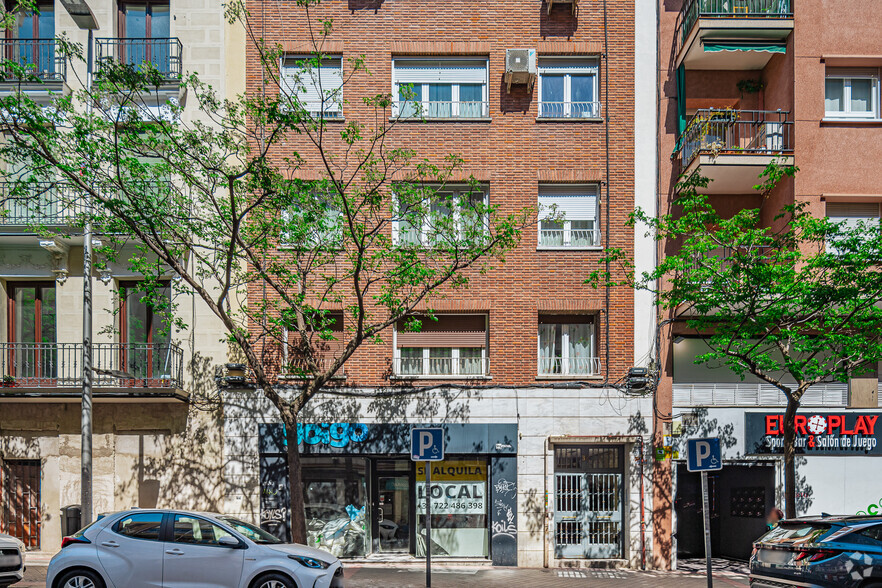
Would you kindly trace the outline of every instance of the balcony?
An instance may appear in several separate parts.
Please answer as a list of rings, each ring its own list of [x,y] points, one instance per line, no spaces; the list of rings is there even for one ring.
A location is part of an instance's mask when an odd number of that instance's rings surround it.
[[[76,224],[86,211],[85,200],[74,194],[70,185],[45,182],[38,182],[26,184],[18,184],[14,182],[0,182],[0,224],[6,233],[13,227],[18,227],[21,232],[28,232],[38,227],[58,227]]]
[[[431,379],[456,379],[487,378],[489,374],[489,358],[485,357],[396,357],[393,361],[394,377],[402,379],[414,378]]]
[[[589,119],[599,119],[601,116],[601,102],[546,102],[540,102],[538,119],[567,119],[580,120]]]
[[[0,73],[0,91],[6,91],[23,86],[30,90],[47,90],[60,91],[66,79],[66,61],[56,53],[56,39],[1,39],[0,44],[2,51],[2,57],[6,62]]]
[[[147,64],[156,69],[164,85],[175,85],[179,82],[182,75],[182,44],[177,37],[169,38],[106,38],[96,39],[97,53],[97,64],[99,76],[104,65],[114,62],[130,65],[138,69]]]
[[[183,390],[183,350],[175,344],[123,343],[97,343],[92,345],[92,360],[94,372],[93,388],[96,398],[120,398],[175,399],[186,400],[186,394]],[[80,343],[1,343],[0,348],[0,375],[2,379],[1,399],[32,397],[56,399],[77,399],[81,395],[84,346]]]
[[[697,111],[686,127],[678,142],[678,152],[682,173],[689,175],[701,167],[702,174],[711,180],[706,192],[710,194],[741,194],[754,192],[754,186],[760,182],[759,175],[774,158],[782,165],[793,165],[793,122],[786,111],[746,111],[708,109]]]
[[[762,69],[775,53],[784,53],[786,49],[786,40],[793,28],[792,0],[685,0],[680,16],[680,30],[676,65],[698,70],[751,70]]]
[[[395,109],[394,116],[399,119],[407,120],[438,119],[446,120],[455,119],[487,119],[489,115],[489,103],[481,101],[421,101],[405,100],[394,103]]]
[[[538,363],[538,373],[539,377],[557,378],[562,377],[572,378],[575,377],[590,377],[600,375],[602,367],[600,358],[592,357],[540,357]]]

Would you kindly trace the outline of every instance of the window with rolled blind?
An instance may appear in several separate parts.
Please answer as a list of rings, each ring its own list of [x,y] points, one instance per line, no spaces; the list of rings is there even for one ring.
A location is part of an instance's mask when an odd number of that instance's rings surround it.
[[[833,223],[843,223],[844,230],[849,231],[868,229],[874,226],[878,227],[880,223],[880,204],[872,202],[856,203],[827,202],[826,207],[826,216]],[[827,244],[827,252],[834,253],[839,252],[834,241]]]
[[[426,317],[421,320],[421,326],[418,331],[407,329],[403,320],[396,325],[394,368],[396,376],[405,377],[458,377],[483,376],[488,374],[487,345],[487,315],[482,314],[474,315],[436,315],[437,321]]]
[[[281,374],[289,378],[308,378],[314,375],[310,369],[310,365],[302,351],[302,345],[306,343],[312,351],[312,356],[319,370],[324,370],[328,368],[333,360],[340,355],[347,343],[346,334],[344,330],[344,318],[342,312],[332,312],[321,315],[307,316],[304,319],[307,325],[306,329],[308,336],[306,342],[302,339],[300,333],[293,324],[282,328],[282,341]],[[339,377],[344,377],[342,369],[334,376]]]
[[[601,233],[599,229],[598,214],[599,185],[595,184],[585,185],[550,185],[540,186],[538,200],[540,219],[540,225],[538,235],[538,247],[548,249],[574,249],[598,247],[601,242]]]
[[[880,72],[879,68],[827,68],[825,83],[825,116],[836,118],[879,118],[879,88]]]
[[[485,118],[489,116],[488,92],[488,70],[486,58],[452,58],[394,58],[392,71],[393,83],[393,94],[397,99],[393,104],[393,114],[405,118]]]
[[[305,109],[312,114],[321,114],[327,117],[337,117],[342,116],[342,90],[343,86],[342,57],[329,57],[316,64],[313,59],[303,56],[285,57],[282,65],[280,78],[282,90],[291,96],[295,96]]]

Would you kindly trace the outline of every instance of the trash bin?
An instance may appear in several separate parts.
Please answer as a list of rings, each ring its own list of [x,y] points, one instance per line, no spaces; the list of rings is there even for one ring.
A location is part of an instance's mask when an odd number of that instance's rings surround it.
[[[69,505],[61,509],[62,536],[65,537],[75,534],[81,527],[81,509],[80,505]]]

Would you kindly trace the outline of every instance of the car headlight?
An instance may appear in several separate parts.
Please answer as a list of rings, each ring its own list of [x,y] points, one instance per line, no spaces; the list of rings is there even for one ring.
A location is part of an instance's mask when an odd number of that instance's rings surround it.
[[[311,557],[294,555],[288,555],[288,558],[298,562],[305,567],[315,569],[326,569],[332,564]]]

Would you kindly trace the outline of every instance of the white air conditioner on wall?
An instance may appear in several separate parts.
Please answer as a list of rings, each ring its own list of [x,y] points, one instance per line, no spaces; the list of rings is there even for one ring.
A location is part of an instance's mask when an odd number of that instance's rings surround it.
[[[536,50],[532,49],[508,49],[506,52],[506,68],[504,77],[504,81],[508,87],[509,92],[512,84],[527,84],[531,90],[537,74]]]

